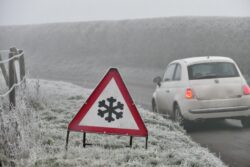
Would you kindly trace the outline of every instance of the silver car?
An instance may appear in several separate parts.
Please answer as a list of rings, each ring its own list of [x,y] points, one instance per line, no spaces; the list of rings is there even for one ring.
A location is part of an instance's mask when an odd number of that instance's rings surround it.
[[[250,89],[247,83],[237,65],[232,59],[226,57],[210,56],[205,57],[200,57],[188,58],[174,61],[169,64],[163,77],[164,78],[158,77],[154,78],[154,82],[157,84],[156,89],[153,94],[152,103],[153,111],[163,114],[167,114],[182,125],[186,126],[189,121],[220,118],[221,119],[228,118],[239,119],[244,127],[250,127]]]

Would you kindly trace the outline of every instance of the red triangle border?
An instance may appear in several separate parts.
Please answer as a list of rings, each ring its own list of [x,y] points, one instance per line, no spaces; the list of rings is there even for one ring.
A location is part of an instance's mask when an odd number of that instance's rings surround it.
[[[148,136],[148,132],[146,127],[142,120],[140,115],[128,91],[126,86],[121,77],[121,76],[116,68],[110,68],[106,75],[104,77],[89,97],[76,115],[70,123],[68,127],[68,130],[73,131],[85,132],[90,133],[94,133],[115,134],[120,135],[139,136],[146,137]],[[131,112],[134,119],[139,129],[137,130],[130,129],[112,128],[105,127],[89,126],[79,126],[80,121],[81,121],[103,91],[109,83],[110,82],[113,77],[128,107]]]

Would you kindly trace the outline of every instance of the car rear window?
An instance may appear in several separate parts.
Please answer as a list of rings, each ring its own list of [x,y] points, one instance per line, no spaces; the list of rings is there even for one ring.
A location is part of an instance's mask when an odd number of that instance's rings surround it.
[[[188,71],[189,79],[192,80],[201,79],[218,78],[237,77],[239,76],[239,74],[234,64],[233,63],[225,62],[214,62],[212,63],[206,63],[196,64],[188,66]]]

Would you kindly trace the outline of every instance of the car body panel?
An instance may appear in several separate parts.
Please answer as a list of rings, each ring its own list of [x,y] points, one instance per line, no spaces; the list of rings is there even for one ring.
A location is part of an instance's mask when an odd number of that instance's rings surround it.
[[[191,120],[201,119],[214,118],[228,118],[244,116],[250,116],[250,109],[249,111],[250,105],[250,96],[242,96],[241,98],[223,99],[210,100],[206,100],[188,99],[190,100],[184,99],[179,101],[179,105],[181,109],[182,113],[182,114],[186,119]],[[237,108],[243,108],[241,107],[245,107],[245,108],[237,112]],[[215,111],[217,110],[218,112],[206,112],[209,110],[213,110]],[[201,111],[198,113],[192,113],[192,111]],[[219,112],[219,111],[219,110],[223,110],[224,108],[224,112]],[[235,111],[230,110],[235,107]]]
[[[231,78],[223,78],[209,79],[195,80],[191,80],[189,81],[190,85],[190,88],[194,91],[195,95],[198,100],[204,100],[221,99],[234,98],[238,98],[242,96],[242,81],[241,77],[235,77]]]

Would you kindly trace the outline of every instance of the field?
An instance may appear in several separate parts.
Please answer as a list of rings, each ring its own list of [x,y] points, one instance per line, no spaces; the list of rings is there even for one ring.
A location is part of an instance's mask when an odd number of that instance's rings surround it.
[[[194,142],[188,137],[183,129],[178,124],[137,106],[142,117],[149,131],[149,143],[147,151],[144,147],[145,138],[135,138],[133,144],[132,148],[127,147],[129,143],[129,136],[116,136],[96,134],[87,134],[87,142],[94,145],[82,148],[82,134],[74,132],[70,134],[69,148],[67,152],[65,150],[65,140],[68,123],[70,122],[91,92],[92,91],[69,83],[43,80],[28,80],[26,89],[21,91],[22,96],[19,100],[17,109],[13,111],[8,111],[2,110],[0,113],[1,122],[0,123],[1,130],[0,137],[0,147],[4,148],[0,154],[0,160],[3,166],[13,164],[19,164],[16,166],[54,167],[79,166],[174,166],[193,167],[197,166],[212,167],[225,166],[222,162],[205,148]]]

